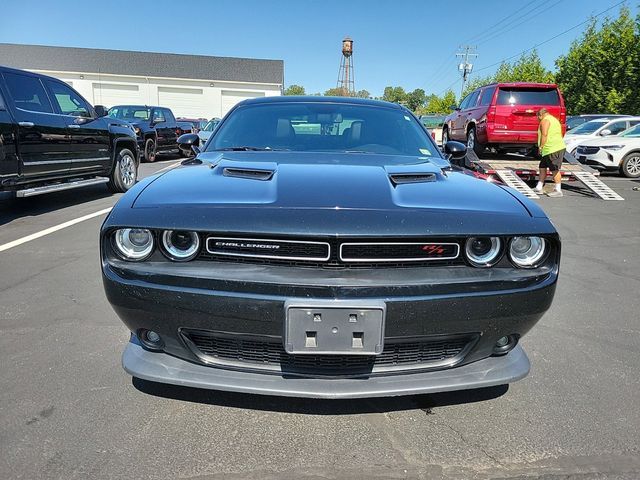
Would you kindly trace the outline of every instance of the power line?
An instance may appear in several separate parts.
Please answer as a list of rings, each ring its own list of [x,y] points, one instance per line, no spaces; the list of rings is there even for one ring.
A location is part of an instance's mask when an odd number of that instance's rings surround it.
[[[484,44],[507,33],[528,22],[546,12],[557,5],[564,0],[558,0],[558,1],[539,11],[533,15],[515,24],[511,24],[510,28],[496,32],[480,41],[479,44]],[[507,25],[504,26],[507,27]]]
[[[536,3],[539,0],[531,0],[523,7],[513,12],[496,23],[476,34],[464,41],[464,43],[471,43],[475,41],[489,31],[493,32],[495,28],[499,26],[503,22],[516,15],[526,8],[532,4]]]
[[[460,49],[465,51],[463,52],[456,53],[456,57],[462,58],[463,62],[459,64],[459,69],[462,74],[462,78],[461,97],[464,89],[467,79],[473,68],[473,64],[469,63],[469,58],[477,58],[479,54],[475,53],[475,48],[468,45]]]
[[[521,14],[517,17],[510,20],[498,28],[495,28],[490,31],[484,31],[486,32],[474,41],[476,42],[484,42],[486,38],[494,36],[495,34],[512,25],[523,20],[526,21],[528,16],[537,10],[544,7],[553,0],[543,0],[538,2],[531,8],[526,9],[526,6],[517,13]]]
[[[602,15],[617,7],[626,2],[626,0],[623,0],[619,2],[597,14],[590,17],[584,21],[552,37],[529,48],[509,57],[503,59],[497,62],[479,69],[475,72],[483,71],[493,67],[501,64],[507,61],[520,56],[526,53],[535,49],[540,46],[544,45],[569,32],[589,22],[589,21]]]

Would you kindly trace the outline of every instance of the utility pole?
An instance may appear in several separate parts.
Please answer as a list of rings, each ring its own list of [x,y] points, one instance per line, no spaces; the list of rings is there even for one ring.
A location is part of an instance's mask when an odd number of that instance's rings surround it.
[[[476,47],[468,46],[460,47],[460,52],[455,55],[463,60],[459,64],[458,68],[462,75],[463,80],[461,90],[461,94],[460,96],[461,100],[469,74],[471,73],[473,68],[473,64],[469,63],[469,59],[472,59],[478,57],[478,53],[475,53]]]

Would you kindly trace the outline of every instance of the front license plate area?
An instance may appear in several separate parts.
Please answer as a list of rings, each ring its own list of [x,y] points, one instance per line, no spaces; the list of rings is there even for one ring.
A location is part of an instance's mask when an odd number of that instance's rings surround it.
[[[378,304],[354,304],[309,302],[309,305],[291,304],[285,305],[286,317],[285,324],[284,347],[286,352],[290,354],[355,355],[377,355],[383,352],[385,309],[384,303]]]

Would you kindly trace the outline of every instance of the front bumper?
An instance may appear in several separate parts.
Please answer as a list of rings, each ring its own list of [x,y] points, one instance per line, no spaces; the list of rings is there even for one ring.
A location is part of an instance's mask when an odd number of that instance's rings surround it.
[[[619,163],[614,158],[612,154],[601,148],[597,153],[585,155],[576,151],[575,156],[579,162],[598,170],[614,170],[619,168]]]
[[[362,378],[312,378],[290,377],[222,369],[193,363],[167,354],[147,351],[133,340],[126,347],[122,359],[123,368],[132,376],[146,380],[174,385],[245,393],[299,397],[335,399],[378,397],[433,393],[494,386],[510,383],[525,377],[529,372],[530,364],[525,352],[519,345],[506,356],[486,358],[470,364],[445,370],[399,375]]]

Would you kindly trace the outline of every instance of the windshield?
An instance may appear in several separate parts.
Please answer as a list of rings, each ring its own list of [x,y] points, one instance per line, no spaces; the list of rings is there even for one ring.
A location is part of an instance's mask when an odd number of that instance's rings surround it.
[[[149,120],[151,113],[151,108],[146,107],[142,106],[116,106],[109,109],[108,114],[110,117],[125,120]]]
[[[272,150],[353,152],[421,156],[440,156],[438,149],[416,120],[410,115],[402,110],[377,106],[319,102],[246,105],[235,109],[221,126],[207,147],[207,151],[231,149],[268,149]]]
[[[640,124],[638,124],[620,133],[620,136],[625,137],[640,137]]]
[[[593,133],[600,128],[608,123],[608,121],[593,120],[593,121],[586,122],[571,130],[570,134],[589,134]]]
[[[207,122],[205,126],[201,129],[204,131],[213,131],[218,124],[220,120],[214,120]]]

